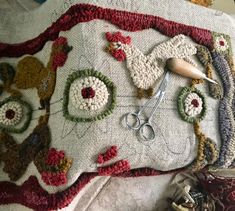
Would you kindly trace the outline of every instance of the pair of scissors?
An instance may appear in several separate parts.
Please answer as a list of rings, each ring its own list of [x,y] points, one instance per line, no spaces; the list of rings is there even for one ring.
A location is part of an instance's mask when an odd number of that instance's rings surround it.
[[[157,91],[152,98],[145,103],[138,112],[131,112],[126,114],[125,117],[126,123],[129,129],[136,130],[138,130],[141,137],[144,138],[145,141],[150,141],[154,140],[156,136],[155,131],[153,127],[151,122],[154,114],[159,106],[164,97],[166,89],[167,86],[170,78],[170,73],[167,71],[164,76],[162,81]],[[145,122],[141,123],[141,116],[143,112],[148,106],[151,102],[155,102],[154,106],[149,116]],[[149,131],[147,135],[145,131]],[[130,119],[135,120],[131,122]]]

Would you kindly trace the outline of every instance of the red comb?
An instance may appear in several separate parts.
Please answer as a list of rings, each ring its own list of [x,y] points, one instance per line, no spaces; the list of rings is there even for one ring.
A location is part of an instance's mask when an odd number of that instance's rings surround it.
[[[128,36],[126,37],[121,34],[121,32],[117,32],[112,34],[113,33],[107,32],[106,35],[106,39],[110,42],[120,42],[124,44],[130,44],[131,42],[131,37]]]

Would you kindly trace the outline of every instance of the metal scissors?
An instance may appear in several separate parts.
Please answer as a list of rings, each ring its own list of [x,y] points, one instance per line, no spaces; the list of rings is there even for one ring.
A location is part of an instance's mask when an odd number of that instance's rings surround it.
[[[153,116],[160,104],[164,97],[166,88],[168,84],[170,77],[170,73],[167,71],[164,76],[162,81],[157,91],[152,98],[145,103],[139,110],[138,112],[131,112],[126,114],[125,117],[126,123],[129,129],[138,130],[141,137],[145,139],[143,140],[150,141],[154,140],[156,135],[153,127],[151,123]],[[155,103],[150,115],[145,122],[141,123],[141,119],[140,118],[143,112],[148,106],[151,102],[154,102],[155,100]],[[135,121],[130,122],[130,119],[135,120]],[[145,131],[149,131],[147,133],[147,135]]]

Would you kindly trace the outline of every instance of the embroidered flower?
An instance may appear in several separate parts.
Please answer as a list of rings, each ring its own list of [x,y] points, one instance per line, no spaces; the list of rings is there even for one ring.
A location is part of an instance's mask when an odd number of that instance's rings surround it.
[[[63,114],[66,119],[75,122],[91,122],[103,119],[107,116],[111,114],[114,109],[116,105],[116,87],[112,81],[107,77],[100,72],[92,69],[86,69],[74,72],[68,77],[65,88],[64,93],[63,110]]]
[[[55,172],[50,172],[44,171],[46,172],[42,172],[41,175],[42,180],[48,185],[55,186],[59,186],[67,183],[67,179],[66,174],[65,172],[59,172],[53,173]]]
[[[0,102],[0,129],[7,130],[5,131],[19,133],[25,130],[28,126],[31,119],[32,110],[29,104],[24,101],[23,101],[18,98],[10,97],[3,100],[5,101]]]
[[[223,38],[225,37],[221,35],[217,36],[215,38],[215,46],[216,50],[224,52],[225,51],[229,48],[229,45],[226,39],[227,38]]]
[[[46,163],[47,164],[53,166],[54,166],[58,165],[65,156],[65,153],[62,151],[58,151],[54,148],[53,148],[49,149],[47,156]]]
[[[17,102],[9,102],[0,107],[0,123],[5,125],[8,126],[13,126],[19,123],[23,115],[23,110],[21,105]]]
[[[203,108],[203,104],[202,99],[198,96],[199,95],[195,93],[192,93],[188,94],[188,95],[185,100],[185,113],[189,116],[194,117],[201,113],[201,112]]]
[[[178,97],[178,109],[182,119],[188,122],[193,123],[197,120],[197,121],[201,121],[204,117],[206,113],[206,106],[205,99],[202,93],[197,89],[193,87],[184,87],[181,91]]]
[[[84,110],[97,110],[103,107],[108,101],[109,93],[107,88],[103,81],[95,77],[90,76],[85,78],[75,80],[75,82],[71,85],[70,96],[71,101],[74,107]]]

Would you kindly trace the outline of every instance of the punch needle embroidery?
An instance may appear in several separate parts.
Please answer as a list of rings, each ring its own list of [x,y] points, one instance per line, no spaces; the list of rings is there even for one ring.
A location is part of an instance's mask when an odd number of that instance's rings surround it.
[[[59,37],[53,42],[51,51],[50,58],[46,66],[36,58],[31,56],[28,56],[19,61],[17,65],[17,70],[16,75],[14,81],[17,88],[22,89],[35,88],[37,89],[40,100],[41,109],[45,109],[49,112],[49,107],[51,96],[53,95],[56,82],[56,72],[58,67],[62,67],[65,63],[67,59],[68,54],[73,48],[69,46],[65,37]]]
[[[130,164],[128,160],[120,160],[113,163],[112,164],[104,165],[107,162],[117,157],[118,155],[118,150],[117,146],[114,145],[107,149],[106,152],[102,153],[99,154],[96,161],[100,165],[97,169],[99,177],[100,176],[105,176],[116,175],[127,171],[130,170]]]
[[[1,146],[0,157],[0,161],[4,163],[3,169],[8,175],[11,180],[15,181],[19,179],[25,172],[29,164],[35,157],[39,151],[49,147],[50,142],[50,138],[49,129],[45,121],[41,121],[45,118],[43,117],[39,119],[39,123],[32,132],[21,144],[17,144],[13,137],[7,133],[3,132],[0,133],[0,142]],[[3,147],[7,150],[2,151]]]
[[[137,93],[139,98],[142,98],[146,93],[147,97],[152,96],[155,82],[161,77],[164,71],[164,68],[162,64],[166,59],[174,57],[178,58],[182,58],[189,62],[194,64],[190,56],[195,55],[197,51],[196,47],[192,44],[187,42],[184,35],[178,35],[171,39],[155,46],[151,53],[147,55],[145,55],[137,48],[133,45],[131,45],[131,39],[129,36],[125,37],[119,32],[113,33],[107,32],[106,35],[107,40],[110,42],[109,46],[107,50],[111,55],[119,61],[123,61],[126,60],[127,69],[129,70],[134,84],[138,89]]]
[[[50,148],[49,150],[47,149],[40,151],[37,155],[34,161],[35,164],[38,170],[41,174],[41,177],[45,184],[53,186],[57,186],[62,185],[67,183],[67,173],[70,168],[72,164],[72,159],[65,157],[65,152],[63,151],[59,151],[54,148]]]
[[[72,164],[72,160],[66,157],[64,151],[58,151],[53,148],[50,149],[49,147],[51,140],[49,128],[47,125],[48,117],[46,116],[41,116],[38,124],[33,131],[21,144],[17,144],[13,137],[7,133],[3,132],[0,133],[0,161],[4,163],[3,171],[7,173],[9,177],[12,181],[16,181],[26,172],[27,168],[31,161],[35,161],[34,162],[37,168],[41,175],[42,180],[48,185],[58,186],[67,183],[67,173]],[[7,150],[2,151],[3,147]]]
[[[214,47],[215,51],[224,55],[229,54],[227,55],[232,55],[232,50],[231,52],[232,47],[231,46],[230,37],[227,35],[220,33],[213,32],[212,35],[213,35],[213,39]]]
[[[71,74],[68,78],[66,84],[64,94],[63,109],[63,113],[65,118],[71,121],[80,122],[90,122],[100,120],[111,114],[116,105],[116,87],[112,81],[101,73],[92,69],[88,69],[86,70],[80,70]],[[95,114],[90,113],[85,117],[81,116],[75,113],[70,113],[69,104],[71,100],[73,106],[78,110],[95,111]]]
[[[13,82],[14,84],[15,71],[14,67],[11,65],[7,63],[0,63],[0,80],[2,83],[0,85],[0,95],[5,91],[12,95],[10,96],[14,96],[16,97],[21,96],[20,92],[13,88],[12,87]]]
[[[214,79],[213,72],[214,72],[213,61],[210,51],[204,46],[198,45],[197,48],[197,57],[201,63],[205,68],[206,69],[206,73],[207,77],[217,82],[217,84],[213,83],[208,83],[209,92],[210,96],[214,98],[215,99],[221,99],[223,96],[223,89],[219,82],[218,81]]]
[[[206,114],[206,112],[207,108],[205,98],[201,91],[197,90],[193,84],[191,87],[184,87],[181,91],[178,97],[178,110],[180,114],[182,119],[190,123],[194,123],[194,132],[198,140],[198,148],[197,157],[193,163],[192,163],[191,167],[193,171],[198,171],[202,169],[207,165],[210,164],[214,164],[215,162],[218,158],[218,150],[217,146],[214,141],[207,137],[206,136],[206,135],[202,133],[201,128],[199,122],[203,120]]]
[[[0,100],[0,130],[7,132],[17,133],[21,133],[28,128],[29,125],[32,117],[32,110],[31,106],[27,102],[15,97],[9,97],[2,101],[2,103]]]
[[[218,165],[223,167],[227,167],[233,164],[234,156],[234,102],[234,75],[231,74],[233,64],[230,37],[220,33],[215,33],[208,30],[166,20],[160,17],[144,14],[140,14],[95,6],[87,4],[78,4],[72,6],[69,10],[43,32],[35,38],[22,43],[14,44],[10,44],[0,43],[0,57],[18,57],[28,54],[32,55],[41,50],[47,41],[57,39],[61,31],[67,31],[77,24],[88,22],[95,20],[104,20],[124,30],[133,32],[151,28],[167,36],[173,37],[182,34],[186,35],[193,39],[196,43],[206,46],[212,54],[213,60],[205,55],[204,62],[209,62],[205,65],[208,78],[212,78],[213,67],[211,66],[212,62],[223,83],[224,92],[215,94],[215,98],[220,99],[219,106],[219,124],[222,142],[221,152]],[[9,203],[20,203],[37,210],[50,210],[62,208],[68,205],[79,191],[93,178],[98,175],[127,176],[156,175],[164,173],[153,169],[143,168],[130,170],[130,165],[124,160],[100,169],[96,172],[82,174],[74,184],[63,191],[56,193],[50,194],[41,187],[35,177],[31,176],[26,182],[19,186],[8,182],[1,182],[1,193],[0,202],[4,204]],[[26,168],[24,163],[33,157],[39,157],[40,152],[44,155],[43,159],[42,171],[40,171],[42,178],[47,184],[52,183],[58,185],[56,177],[64,183],[65,179],[64,174],[60,174],[56,176],[55,172],[66,172],[70,165],[63,153],[57,150],[49,150],[47,131],[47,122],[41,122],[22,144],[16,144],[14,140],[4,130],[1,134],[1,144],[5,144],[6,151],[2,153],[0,157],[2,163],[14,163],[13,170],[5,166],[4,171],[11,175],[11,179],[15,180],[21,176]],[[188,104],[182,103],[183,108],[188,106],[188,112],[183,111],[185,115],[190,116],[194,119],[193,124],[195,134],[199,142],[198,147],[198,155],[193,165],[193,169],[200,170],[207,164],[212,164],[217,159],[218,151],[217,147],[211,139],[207,137],[202,133],[199,121],[203,112],[204,108],[203,100],[199,94],[189,97]],[[33,61],[31,70],[26,79],[29,80],[37,77],[37,85],[25,86],[28,88],[36,87],[41,100],[41,107],[48,110],[50,98],[54,90],[56,67],[63,65],[67,55],[58,53],[53,62],[50,62],[50,71],[45,71],[45,75],[41,76],[37,70],[44,66],[38,61],[34,63],[34,57],[29,57]],[[1,75],[3,83],[0,87],[0,92],[4,89],[14,97],[19,93],[12,91],[12,87],[7,84],[15,77],[11,67],[4,65],[3,69],[8,71],[8,78],[6,81]],[[90,85],[79,91],[83,99],[94,99],[97,91]],[[16,113],[21,110],[15,107],[5,112],[4,118],[14,119]],[[95,119],[76,118],[76,116],[70,116],[65,112],[66,119],[77,122],[84,121],[92,121]],[[119,49],[112,55],[121,60],[128,59],[126,54]],[[100,156],[100,162],[103,163],[117,153],[113,149],[111,154],[108,153]],[[152,92],[150,83],[149,86],[139,91],[142,95],[144,89],[148,97]],[[106,83],[105,84],[109,92],[108,103],[113,100],[112,93]],[[105,107],[101,107],[96,110],[82,110],[82,112],[96,112]],[[62,39],[57,43],[60,47],[64,41]],[[121,43],[116,43],[119,45],[113,45],[114,48],[119,48]],[[37,130],[43,125],[46,127],[41,131]],[[126,169],[122,174],[116,174],[119,170],[122,171]],[[232,194],[229,194],[229,200],[233,199]],[[123,45],[129,45],[127,40],[122,41],[127,43]],[[19,148],[23,148],[20,152],[20,157],[18,151]],[[70,50],[66,46],[63,51]],[[64,99],[70,95],[68,91]],[[21,161],[21,155],[26,160]],[[211,89],[212,91],[217,91],[220,89]],[[196,80],[192,84],[197,85]],[[41,143],[40,139],[46,142]],[[54,172],[49,169],[56,169]],[[38,148],[42,149],[39,153]],[[118,42],[114,40],[109,42]],[[18,69],[16,74],[20,73]],[[91,77],[97,77],[92,74]],[[18,115],[16,120],[20,119]],[[47,136],[41,138],[42,135]],[[33,145],[33,149],[29,147]]]
[[[201,121],[205,117],[207,106],[206,108],[206,104],[204,96],[198,89],[189,87],[184,87],[181,91],[178,98],[178,109],[181,116],[183,120],[188,121],[186,122],[192,123],[198,120]]]
[[[102,164],[116,157],[118,153],[118,151],[117,146],[112,146],[104,153],[100,153],[97,158],[97,161],[96,162],[100,164]]]
[[[88,77],[86,78],[78,79],[71,85],[70,98],[72,102],[73,106],[74,106],[79,109],[90,110],[97,110],[103,107],[108,101],[109,93],[107,88],[103,81],[102,81],[95,77]]]

